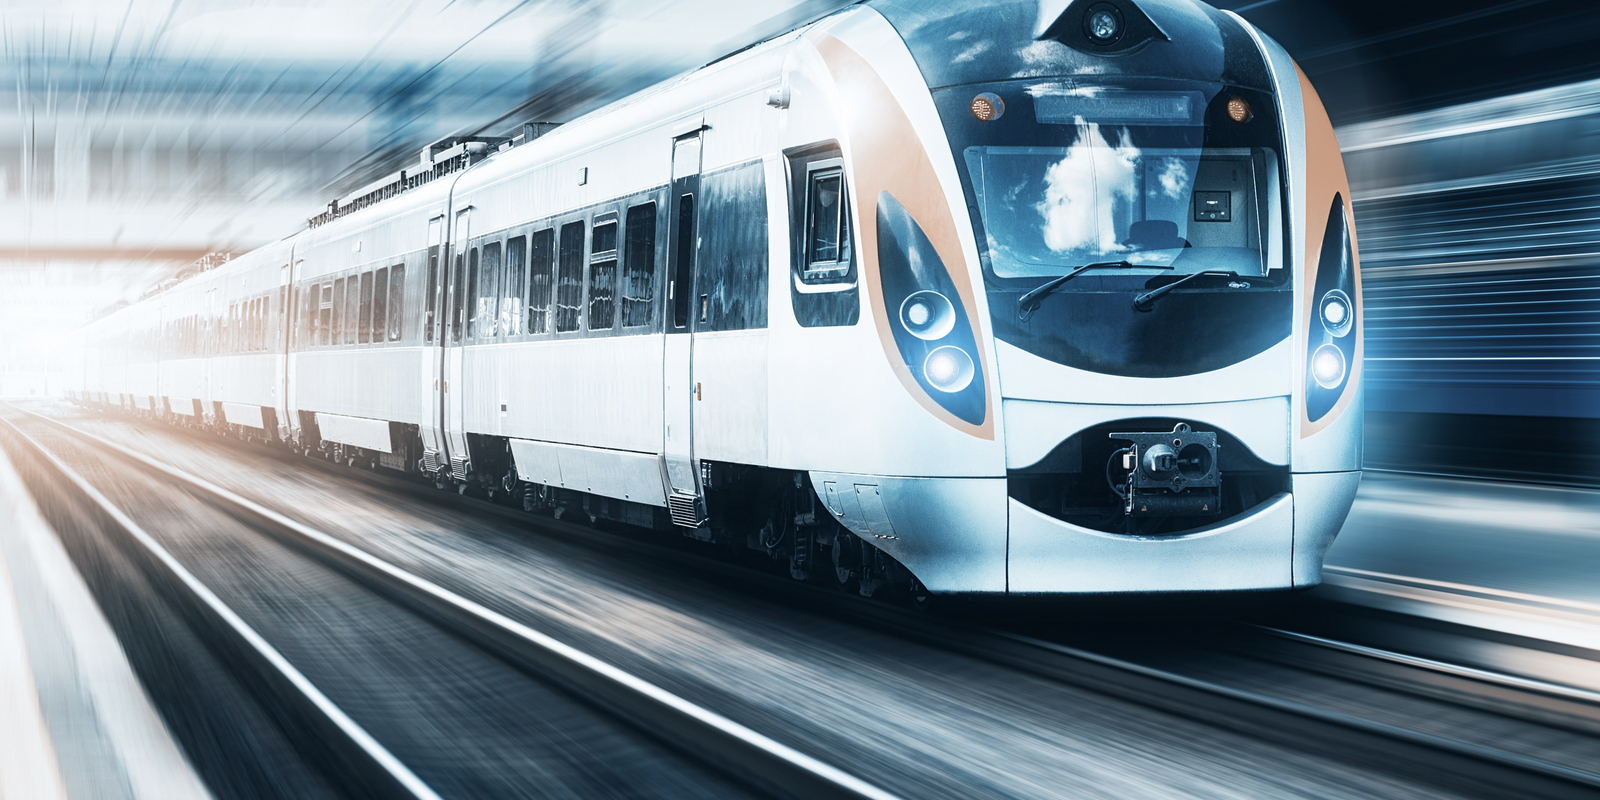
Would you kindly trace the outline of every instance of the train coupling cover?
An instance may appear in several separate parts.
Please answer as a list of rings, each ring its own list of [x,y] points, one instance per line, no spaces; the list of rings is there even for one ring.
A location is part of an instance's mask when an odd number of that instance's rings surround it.
[[[1127,446],[1113,452],[1107,464],[1107,478],[1112,487],[1124,500],[1124,513],[1130,516],[1201,516],[1221,513],[1217,434],[1209,431],[1194,431],[1188,423],[1179,423],[1169,432],[1112,432],[1108,438],[1130,442]]]

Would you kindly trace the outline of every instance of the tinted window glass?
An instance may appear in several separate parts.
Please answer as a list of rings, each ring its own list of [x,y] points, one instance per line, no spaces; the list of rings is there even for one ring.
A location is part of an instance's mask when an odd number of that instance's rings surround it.
[[[622,324],[627,327],[650,325],[652,316],[656,254],[657,205],[652,202],[629,208],[626,219],[624,264]]]
[[[453,297],[450,325],[451,331],[451,337],[454,342],[460,342],[463,329],[463,307],[465,302],[464,281],[464,256],[458,252],[455,256],[454,272],[450,287]]]
[[[321,298],[319,312],[319,331],[316,344],[321,345],[329,345],[333,322],[334,282],[321,283]]]
[[[544,229],[533,234],[530,241],[529,268],[529,288],[527,310],[527,332],[534,334],[548,333],[549,328],[549,309],[553,286],[554,248],[554,229]]]
[[[472,248],[469,252],[467,258],[467,275],[465,291],[467,320],[465,334],[469,339],[477,336],[479,327],[478,301],[479,295],[479,273],[480,269],[479,252],[477,248]]]
[[[360,277],[359,315],[358,322],[358,343],[369,343],[371,339],[373,312],[373,300],[374,278],[372,272],[365,272]]]
[[[522,324],[526,277],[526,237],[515,237],[506,242],[505,265],[500,318],[500,330],[507,335],[513,335],[519,333]]]
[[[493,338],[499,331],[497,323],[500,293],[501,253],[501,245],[498,241],[483,245],[478,310],[480,322],[479,336],[483,338]]]
[[[432,343],[435,337],[436,311],[439,294],[439,246],[435,245],[429,248],[426,286],[424,288],[425,297],[424,326],[424,334],[425,342]]]
[[[593,230],[591,252],[597,257],[602,257],[606,254],[614,252],[617,248],[617,223],[614,218],[606,221],[597,221]]]
[[[581,222],[573,222],[561,227],[557,276],[556,332],[565,332],[579,330],[581,323],[583,284],[582,279],[585,224]]]
[[[695,313],[697,330],[740,330],[767,327],[768,247],[765,177],[763,164],[755,163],[701,176],[702,240],[697,263]]]
[[[390,269],[389,292],[387,315],[388,337],[389,341],[399,341],[402,337],[402,317],[404,308],[405,268],[404,264],[397,264]]]
[[[693,194],[683,194],[679,198],[676,264],[671,291],[673,302],[674,325],[679,329],[688,325],[692,288],[692,280],[696,247],[694,213],[695,203]]]
[[[848,214],[844,211],[843,176],[841,169],[829,169],[811,173],[807,205],[807,263],[809,269],[832,269],[849,260],[849,243]]]
[[[332,314],[333,318],[333,325],[330,343],[336,345],[343,343],[343,332],[345,320],[344,310],[346,293],[346,279],[338,278],[334,282]]]
[[[615,293],[616,285],[618,224],[614,216],[596,221],[591,237],[591,257],[589,285],[588,329],[593,330],[608,330],[613,328],[615,323]]]
[[[373,273],[372,307],[371,318],[371,342],[383,342],[385,337],[389,290],[388,283],[388,268],[380,268]]]
[[[346,281],[347,294],[344,309],[345,316],[344,325],[344,343],[354,345],[357,341],[357,334],[359,323],[360,299],[360,286],[358,277],[352,274]]]

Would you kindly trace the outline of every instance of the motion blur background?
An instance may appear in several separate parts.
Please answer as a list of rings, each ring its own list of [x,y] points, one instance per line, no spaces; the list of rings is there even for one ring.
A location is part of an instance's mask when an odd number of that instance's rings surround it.
[[[52,393],[64,335],[86,319],[175,279],[202,259],[220,260],[290,234],[331,200],[411,162],[424,144],[455,133],[501,135],[525,121],[561,121],[847,4],[838,0],[355,0],[8,0],[0,30],[0,397]],[[1600,485],[1600,56],[1600,14],[1591,0],[1458,0],[1448,3],[1365,0],[1223,0],[1287,47],[1319,90],[1334,120],[1350,173],[1364,276],[1367,329],[1367,467]]]

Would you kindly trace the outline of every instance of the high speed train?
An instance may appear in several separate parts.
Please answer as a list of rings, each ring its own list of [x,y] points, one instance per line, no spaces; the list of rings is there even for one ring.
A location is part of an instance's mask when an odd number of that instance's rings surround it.
[[[798,577],[931,595],[1273,590],[1311,586],[1354,498],[1361,464],[1362,293],[1347,180],[1332,126],[1315,92],[1284,49],[1237,16],[1186,0],[867,0],[559,127],[527,126],[517,138],[452,137],[423,150],[419,164],[331,204],[304,231],[189,278],[83,328],[76,398],[280,443],[347,463],[400,470],[557,514],[616,520],[771,554]]]

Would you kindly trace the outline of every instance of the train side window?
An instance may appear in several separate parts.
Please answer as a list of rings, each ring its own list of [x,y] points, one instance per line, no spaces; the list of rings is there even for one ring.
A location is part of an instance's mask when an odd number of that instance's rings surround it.
[[[465,269],[464,262],[465,258],[464,254],[457,252],[455,256],[454,272],[451,287],[452,296],[450,325],[452,341],[457,343],[461,342],[463,329],[463,309],[465,301],[464,285]]]
[[[360,282],[357,330],[358,328],[358,342],[362,344],[370,343],[373,317],[373,301],[374,277],[371,271],[361,273]]]
[[[390,267],[388,314],[388,341],[400,341],[403,336],[403,326],[405,279],[405,266],[403,262]]]
[[[479,335],[485,339],[492,339],[504,329],[498,324],[498,311],[500,292],[500,275],[502,264],[500,242],[490,242],[482,247],[481,282],[478,302],[480,322]]]
[[[317,344],[325,346],[330,344],[332,340],[332,329],[334,318],[334,281],[321,284],[321,298],[319,313],[320,328],[317,339]]]
[[[852,326],[859,322],[861,305],[853,247],[853,221],[850,209],[850,189],[839,149],[836,143],[827,142],[788,153],[791,248],[791,305],[796,319],[802,327]]]
[[[346,302],[344,308],[344,343],[348,345],[356,344],[359,324],[360,300],[360,286],[359,275],[350,275],[346,281]]]
[[[386,332],[389,290],[388,282],[389,278],[389,271],[387,267],[377,269],[372,273],[373,277],[371,324],[371,342],[380,343],[386,339]]]
[[[557,268],[556,329],[558,333],[579,330],[581,326],[583,285],[583,258],[585,231],[585,222],[580,221],[561,226],[558,263]]]
[[[332,318],[332,324],[329,344],[334,346],[343,345],[344,313],[344,308],[346,292],[346,279],[341,277],[334,281],[333,305],[331,310]]]
[[[845,208],[844,181],[842,166],[812,170],[808,177],[805,269],[809,277],[842,277],[850,262],[850,222],[848,212]]]
[[[623,287],[622,323],[625,328],[650,325],[654,299],[653,295],[656,260],[657,203],[650,202],[629,208],[626,219]]]
[[[588,325],[590,330],[611,330],[615,324],[615,297],[618,254],[618,223],[615,213],[599,216],[595,221],[591,239],[591,257],[589,287],[589,318]]]
[[[695,330],[738,330],[767,328],[768,322],[769,248],[765,170],[762,162],[757,161],[701,175],[700,239],[695,278]]]
[[[523,306],[526,289],[526,237],[519,236],[510,239],[506,242],[504,279],[501,305],[500,328],[504,335],[513,336],[521,333],[523,315]]]
[[[527,332],[531,334],[543,334],[549,332],[549,310],[553,285],[554,245],[554,230],[549,228],[532,233],[530,244],[527,313]]]
[[[314,345],[316,341],[316,334],[318,327],[320,296],[320,284],[313,284],[299,287],[298,296],[301,312],[299,339],[298,345],[300,349],[305,349]]]
[[[465,292],[466,304],[466,326],[465,337],[470,340],[477,336],[480,330],[478,308],[480,260],[480,254],[478,248],[474,247],[467,252],[467,271]]]
[[[669,292],[673,303],[673,320],[675,329],[688,326],[696,241],[696,234],[694,220],[695,199],[693,193],[680,195],[679,201],[676,269]]]
[[[425,307],[423,321],[425,343],[433,343],[435,336],[436,314],[441,292],[439,280],[439,263],[442,239],[443,216],[430,219],[428,230],[427,282],[424,288],[425,296]]]

